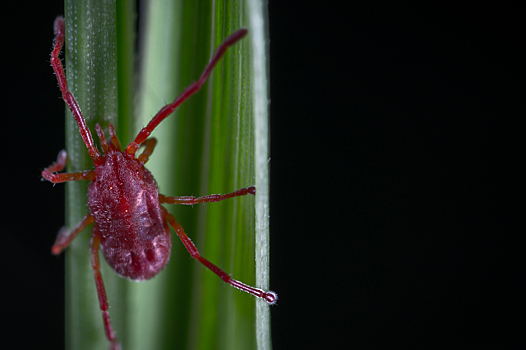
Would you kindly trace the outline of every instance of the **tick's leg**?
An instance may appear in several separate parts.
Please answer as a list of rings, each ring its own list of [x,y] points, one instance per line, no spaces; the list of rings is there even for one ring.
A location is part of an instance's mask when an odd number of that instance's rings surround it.
[[[71,181],[88,180],[93,180],[95,176],[95,171],[89,171],[70,173],[66,173],[54,174],[48,173],[44,170],[41,175],[47,180],[54,183],[59,183]]]
[[[45,172],[52,173],[61,171],[65,168],[67,160],[67,154],[66,150],[61,150],[58,155],[57,157],[57,161],[52,163],[48,168],[44,169],[43,173]]]
[[[95,171],[89,171],[70,173],[65,173],[55,174],[55,172],[62,171],[65,167],[67,158],[67,154],[65,150],[62,150],[57,157],[57,161],[53,163],[47,168],[42,171],[42,177],[49,181],[54,183],[58,183],[70,181],[87,180],[93,180],[95,175]]]
[[[111,342],[111,350],[119,350],[120,346],[115,336],[113,329],[111,325],[109,313],[108,311],[109,307],[101,272],[100,267],[99,254],[98,254],[100,239],[95,235],[93,235],[90,243],[91,249],[91,260],[96,286],[100,307],[103,315],[103,319],[105,331],[107,339]]]
[[[91,157],[96,165],[100,165],[103,164],[103,159],[95,146],[90,132],[81,113],[80,107],[74,97],[68,89],[67,82],[63,67],[59,57],[65,38],[65,26],[63,17],[57,17],[54,24],[55,39],[54,46],[51,56],[51,62],[57,78],[62,94],[64,100],[78,124],[80,133]]]
[[[247,34],[247,30],[243,28],[236,31],[224,40],[217,48],[215,53],[197,81],[188,86],[172,103],[165,106],[154,116],[147,126],[140,131],[135,140],[130,143],[127,148],[127,153],[134,155],[139,147],[148,137],[158,124],[168,116],[173,113],[176,108],[187,99],[199,90],[205,82],[216,65],[226,51],[228,47],[232,46]]]
[[[255,195],[255,187],[252,187],[240,189],[234,192],[222,195],[216,194],[209,195],[201,197],[185,196],[174,197],[170,196],[165,196],[159,193],[159,202],[162,203],[171,204],[192,205],[200,203],[214,202],[218,202],[223,200],[248,194]]]
[[[137,158],[140,163],[144,164],[149,160],[149,156],[152,154],[157,142],[158,141],[154,138],[149,138],[142,143],[145,147],[144,151],[141,154],[138,158]]]
[[[98,136],[103,150],[106,155],[108,154],[108,144],[103,131],[99,124],[98,123],[94,126],[96,127],[96,131]]]
[[[260,289],[252,287],[233,279],[226,273],[224,271],[201,256],[192,241],[188,237],[179,223],[175,219],[173,215],[164,210],[166,219],[173,228],[181,240],[192,257],[200,261],[205,266],[221,278],[225,282],[241,290],[263,299],[269,304],[272,305],[277,302],[277,295],[275,292],[271,291],[266,292]]]
[[[121,151],[121,146],[117,136],[113,125],[111,123],[109,126],[112,143],[115,148],[117,151]]]
[[[56,255],[60,254],[64,249],[68,247],[75,237],[88,225],[94,221],[94,217],[89,214],[87,214],[77,225],[74,229],[70,231],[65,227],[60,230],[56,240],[52,248],[52,253]]]

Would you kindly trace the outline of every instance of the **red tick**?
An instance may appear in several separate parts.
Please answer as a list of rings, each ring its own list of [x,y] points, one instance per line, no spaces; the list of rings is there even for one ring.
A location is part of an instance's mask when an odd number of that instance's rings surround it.
[[[106,335],[112,349],[120,349],[111,324],[108,309],[108,302],[100,269],[99,254],[99,246],[109,265],[120,275],[134,281],[147,280],[157,275],[169,261],[171,249],[170,225],[192,256],[230,285],[264,300],[272,305],[277,302],[277,294],[271,291],[266,292],[233,279],[221,269],[200,255],[197,249],[173,215],[167,212],[160,203],[189,205],[219,201],[248,194],[255,195],[255,187],[244,188],[224,195],[215,194],[197,198],[189,196],[175,197],[159,194],[157,185],[152,175],[144,166],[152,153],[156,144],[156,139],[148,137],[158,124],[173,112],[183,102],[200,89],[228,47],[232,46],[247,34],[247,29],[239,29],[229,36],[218,48],[198,80],[189,86],[171,103],[163,107],[139,133],[123,152],[113,126],[109,125],[111,139],[107,141],[101,127],[97,124],[96,129],[104,155],[98,151],[76,100],[69,90],[62,64],[58,56],[64,43],[65,31],[64,18],[58,17],[54,24],[55,40],[51,58],[52,65],[57,77],[64,100],[71,111],[78,125],[80,133],[96,169],[72,173],[57,173],[65,168],[67,156],[65,149],[60,152],[56,162],[41,172],[44,178],[54,183],[83,180],[91,181],[88,190],[88,202],[89,212],[73,230],[62,228],[52,248],[53,254],[59,255],[87,225],[93,223],[92,237],[90,242],[91,252],[91,261]],[[137,158],[136,153],[141,144],[146,148]]]

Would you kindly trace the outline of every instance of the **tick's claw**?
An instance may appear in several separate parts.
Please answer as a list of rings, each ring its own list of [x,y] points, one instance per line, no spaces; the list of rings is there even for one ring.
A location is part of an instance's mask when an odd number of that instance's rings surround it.
[[[265,293],[263,297],[266,302],[270,305],[274,305],[277,303],[278,297],[277,293],[276,293],[272,291],[269,291]]]

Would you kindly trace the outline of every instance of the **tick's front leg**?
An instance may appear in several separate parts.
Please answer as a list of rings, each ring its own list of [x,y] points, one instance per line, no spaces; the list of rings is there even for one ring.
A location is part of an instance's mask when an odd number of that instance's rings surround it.
[[[67,159],[67,152],[64,150],[62,150],[57,157],[57,161],[53,163],[47,168],[42,171],[42,177],[47,180],[54,183],[60,183],[70,181],[89,180],[93,180],[95,176],[95,171],[87,171],[71,173],[64,173],[56,174],[56,172],[62,171],[65,167]]]
[[[214,194],[200,197],[186,196],[173,197],[171,196],[165,196],[161,194],[159,196],[159,202],[169,204],[192,205],[200,203],[217,202],[227,199],[240,196],[246,195],[248,194],[255,195],[255,186],[246,188],[242,188],[238,190],[224,195]]]
[[[145,147],[145,148],[141,155],[137,158],[140,163],[144,164],[148,161],[151,154],[152,154],[155,147],[158,141],[154,138],[149,138],[142,143]]]
[[[91,250],[91,261],[94,274],[97,292],[101,311],[102,311],[105,331],[107,339],[110,341],[110,350],[120,350],[121,348],[116,338],[112,327],[108,310],[109,309],[107,297],[101,273],[100,268],[99,254],[98,253],[100,240],[94,233],[90,242]]]
[[[51,63],[55,72],[62,94],[64,100],[78,124],[80,133],[85,144],[88,149],[88,153],[96,165],[100,165],[103,164],[103,159],[95,146],[89,129],[86,124],[86,122],[81,113],[80,108],[76,100],[68,88],[66,77],[62,64],[59,58],[60,53],[65,40],[65,22],[63,17],[57,17],[54,24],[55,37],[54,46],[51,56]]]

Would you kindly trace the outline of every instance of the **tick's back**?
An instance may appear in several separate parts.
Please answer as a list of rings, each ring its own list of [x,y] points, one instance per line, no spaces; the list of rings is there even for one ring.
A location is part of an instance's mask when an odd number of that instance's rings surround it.
[[[168,226],[164,222],[164,212],[159,203],[157,185],[150,172],[140,163],[135,159],[121,152],[117,151],[107,154],[105,164],[96,168],[96,175],[88,190],[88,205],[95,222],[94,233],[100,238],[102,250],[107,261],[117,273],[133,280],[141,280],[148,279],[156,275],[165,266],[169,259],[171,246],[171,239]]]

